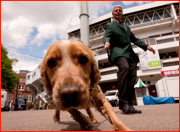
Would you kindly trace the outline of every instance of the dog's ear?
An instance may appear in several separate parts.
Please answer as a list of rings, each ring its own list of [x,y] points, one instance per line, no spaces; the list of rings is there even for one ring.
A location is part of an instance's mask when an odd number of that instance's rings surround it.
[[[47,92],[48,92],[48,96],[51,97],[52,95],[52,86],[49,79],[47,74],[46,71],[46,67],[43,62],[43,60],[40,65],[40,72],[42,79],[43,82]]]
[[[95,56],[95,53],[92,51],[93,56],[92,61],[91,67],[92,71],[91,76],[91,87],[95,88],[96,86],[97,88],[97,84],[98,85],[101,78],[100,72],[98,68],[98,66],[96,60],[94,56]]]

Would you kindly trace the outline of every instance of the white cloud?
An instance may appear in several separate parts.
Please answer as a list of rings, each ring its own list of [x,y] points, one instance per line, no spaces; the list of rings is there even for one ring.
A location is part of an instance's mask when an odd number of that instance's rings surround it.
[[[44,51],[43,49],[44,56],[47,52],[47,49],[46,49]]]
[[[144,3],[144,1],[136,1],[134,2],[140,5]]]
[[[105,13],[105,11],[109,10],[110,13],[113,7],[112,4],[114,2],[110,1],[91,1],[87,4],[89,4],[89,11],[90,19],[92,19],[98,17],[99,13]]]
[[[132,5],[135,1],[122,1],[122,3],[126,6]]]
[[[39,65],[42,60],[43,59],[28,60],[27,62],[27,58],[29,58],[29,56],[25,55],[24,55],[17,53],[17,50],[13,50],[14,52],[11,52],[7,51],[9,52],[8,55],[8,56],[10,59],[15,58],[19,61],[13,65],[13,71],[18,72],[21,70],[27,70],[32,71]],[[10,50],[12,51],[12,49]]]
[[[54,2],[46,1],[20,1],[22,2],[16,1],[8,1],[6,2],[2,2],[1,7],[2,5],[2,9],[1,22],[2,22],[1,29],[1,34],[2,42],[6,44],[17,48],[25,46],[27,43],[28,38],[31,32],[33,27],[36,27],[39,32],[36,37],[34,41],[31,42],[31,44],[38,43],[38,46],[42,44],[41,41],[49,38],[54,39],[58,33],[60,34],[60,38],[63,39],[67,39],[66,30],[67,27],[70,22],[70,17],[75,16],[77,16],[79,12],[79,8],[77,8],[79,4],[79,2],[70,2],[62,1],[64,2],[52,1]],[[77,24],[79,18],[75,17],[72,23],[70,24]]]
[[[152,1],[122,1],[122,2],[125,6],[129,6],[135,3],[137,3],[139,5],[146,3],[150,3]]]
[[[67,39],[66,29],[67,29],[69,25],[71,26],[76,25],[80,23],[79,14],[80,16],[80,2],[78,1],[3,1],[1,4],[2,9],[1,16],[1,30],[2,36],[1,34],[2,41],[4,44],[18,48],[27,45],[28,38],[31,32],[33,27],[36,27],[38,31],[38,34],[30,44],[38,44],[38,46],[42,45],[42,41],[50,38],[54,40],[56,40],[56,35],[57,35],[62,39]],[[100,1],[91,1],[93,2],[89,2],[89,11],[90,19],[97,17],[99,13],[103,13],[107,10],[108,10],[112,8],[112,2]]]

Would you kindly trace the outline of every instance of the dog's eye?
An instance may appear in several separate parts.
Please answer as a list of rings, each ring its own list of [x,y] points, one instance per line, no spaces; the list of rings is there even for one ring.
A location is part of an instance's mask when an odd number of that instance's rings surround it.
[[[47,62],[47,63],[49,67],[55,67],[56,65],[56,61],[53,59],[52,59]]]
[[[80,56],[79,63],[84,64],[86,64],[88,60],[89,59],[85,56]]]

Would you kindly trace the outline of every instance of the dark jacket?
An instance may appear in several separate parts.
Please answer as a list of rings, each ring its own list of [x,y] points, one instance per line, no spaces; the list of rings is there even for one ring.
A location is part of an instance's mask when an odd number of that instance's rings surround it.
[[[146,51],[148,46],[149,45],[147,45],[139,39],[135,37],[135,36],[131,31],[129,27],[127,25],[123,24],[123,27],[118,23],[116,21],[112,21],[114,22],[108,23],[106,24],[104,28],[105,28],[105,34],[103,38],[103,43],[109,42],[110,44],[110,56],[112,63],[116,57],[122,56],[128,58],[129,58],[129,53],[131,49],[134,55],[135,59],[139,62],[139,60],[137,56],[132,49],[132,47],[131,42],[138,46],[144,50]],[[130,50],[129,48],[130,46]]]

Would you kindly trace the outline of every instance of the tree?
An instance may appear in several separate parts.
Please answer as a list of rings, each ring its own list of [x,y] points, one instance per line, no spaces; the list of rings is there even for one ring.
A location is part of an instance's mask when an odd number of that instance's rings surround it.
[[[16,77],[15,74],[16,74],[12,69],[12,65],[16,65],[14,64],[18,62],[19,61],[15,58],[11,59],[7,57],[8,52],[3,46],[1,42],[1,88],[3,89],[7,89],[8,91],[12,91],[15,87],[15,86],[19,84],[19,77]]]

